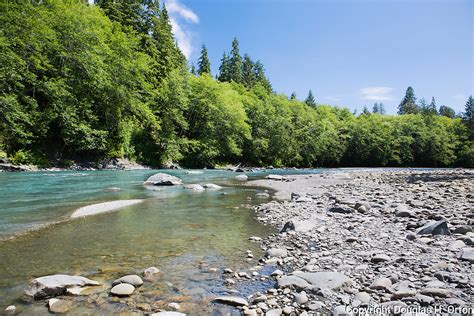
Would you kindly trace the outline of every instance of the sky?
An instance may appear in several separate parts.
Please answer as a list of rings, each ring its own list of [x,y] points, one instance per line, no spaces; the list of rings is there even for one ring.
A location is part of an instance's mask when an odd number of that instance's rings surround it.
[[[438,105],[449,105],[458,112],[463,111],[468,96],[474,93],[473,65],[474,39],[473,28],[474,0],[224,0],[165,0],[178,44],[190,62],[196,64],[203,44],[207,47],[211,61],[213,76],[217,73],[223,51],[230,52],[233,37],[238,38],[242,55],[247,52],[253,60],[261,60],[276,92],[289,95],[295,91],[299,100],[304,100],[311,88],[318,102],[361,110],[365,104],[370,108],[376,102],[383,102],[388,113],[393,114],[404,95],[407,87],[412,86],[418,99],[423,97],[429,101],[433,95]]]

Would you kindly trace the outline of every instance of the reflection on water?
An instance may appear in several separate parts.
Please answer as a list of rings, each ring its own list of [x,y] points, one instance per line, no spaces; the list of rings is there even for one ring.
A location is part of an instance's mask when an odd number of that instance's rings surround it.
[[[145,189],[141,184],[147,177],[157,172],[152,170],[133,171],[54,172],[46,173],[0,173],[0,237],[4,238],[38,225],[58,221],[64,222],[41,229],[35,230],[9,240],[0,241],[0,309],[12,303],[23,304],[19,300],[27,280],[40,276],[59,273],[84,275],[105,282],[107,286],[116,277],[130,273],[139,273],[147,267],[156,266],[163,272],[155,282],[145,284],[138,295],[131,300],[110,298],[105,288],[89,297],[95,304],[78,307],[77,313],[87,313],[89,309],[113,312],[125,306],[137,308],[137,304],[147,304],[140,309],[164,307],[171,301],[182,300],[183,309],[197,313],[209,310],[208,301],[212,295],[226,292],[221,271],[225,267],[237,268],[246,266],[244,252],[249,249],[258,254],[258,245],[248,242],[248,236],[267,236],[272,230],[256,222],[252,211],[242,205],[255,202],[247,199],[254,196],[257,189],[243,187],[229,186],[236,174],[224,171],[166,171],[180,177],[187,183],[206,183],[213,182],[225,186],[223,190],[198,193],[189,191],[179,187],[165,187],[154,190]],[[66,220],[76,208],[93,203],[121,199],[131,199],[144,198],[144,203],[131,206],[118,211],[74,220]],[[36,304],[25,308],[27,313],[42,313],[44,306]],[[214,272],[208,268],[217,268],[218,272]]]

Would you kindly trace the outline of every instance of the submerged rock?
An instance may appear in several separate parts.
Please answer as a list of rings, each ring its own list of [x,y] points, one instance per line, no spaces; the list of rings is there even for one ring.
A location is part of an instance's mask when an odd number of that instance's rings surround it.
[[[144,183],[144,185],[165,186],[179,185],[183,184],[182,180],[180,178],[164,173],[158,173],[148,178]]]
[[[190,190],[197,192],[200,192],[205,191],[205,188],[202,186],[198,184],[187,184],[189,185],[185,185],[184,188]]]
[[[72,302],[70,301],[60,299],[52,298],[48,300],[48,307],[50,312],[55,313],[64,313],[68,312],[71,308],[72,306]]]
[[[417,230],[417,234],[420,235],[430,235],[428,234],[435,235],[449,235],[450,233],[449,229],[445,220],[439,220],[441,221],[431,222],[429,223]]]
[[[99,283],[97,282],[81,276],[76,276],[66,275],[56,274],[58,275],[53,275],[37,278],[31,281],[28,287],[25,292],[25,294],[34,298],[35,299],[41,299],[61,295],[65,293],[67,288],[80,286],[93,285],[99,285]]]
[[[235,296],[222,296],[215,298],[214,301],[215,302],[228,305],[235,306],[248,306],[248,301],[243,298]]]
[[[11,315],[16,313],[16,306],[12,305],[11,305],[7,307],[6,307],[4,311],[5,314],[7,315]]]
[[[123,208],[143,202],[143,200],[137,199],[132,200],[123,200],[115,201],[100,203],[95,204],[79,208],[71,215],[71,218],[75,218],[89,216],[107,212],[115,211]]]
[[[203,187],[210,190],[218,190],[222,189],[222,187],[218,185],[211,183],[206,183],[208,184],[204,184]]]

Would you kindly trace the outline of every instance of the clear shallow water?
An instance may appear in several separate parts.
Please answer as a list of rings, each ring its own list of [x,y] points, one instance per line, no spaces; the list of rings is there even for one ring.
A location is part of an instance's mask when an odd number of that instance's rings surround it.
[[[19,304],[26,314],[47,312],[41,306],[22,303],[20,298],[28,280],[43,275],[61,273],[89,276],[107,283],[126,273],[137,273],[150,266],[157,266],[163,273],[156,283],[146,284],[132,303],[109,302],[101,304],[94,303],[93,311],[101,310],[113,313],[128,305],[143,302],[154,302],[157,306],[168,303],[178,296],[188,298],[182,304],[186,310],[195,314],[211,310],[207,300],[214,295],[226,292],[221,273],[210,273],[209,268],[242,268],[248,265],[244,259],[246,250],[253,250],[258,258],[259,246],[248,242],[248,236],[266,236],[274,230],[258,223],[249,207],[263,201],[254,197],[262,189],[239,186],[234,179],[236,173],[218,170],[187,171],[183,170],[166,170],[165,172],[178,176],[186,183],[214,183],[225,186],[221,191],[192,192],[181,187],[163,187],[158,190],[147,190],[141,183],[158,170],[138,170],[134,171],[40,172],[30,173],[0,173],[0,238],[4,239],[0,244],[0,309],[12,303]],[[82,206],[106,201],[142,198],[143,203],[112,212],[74,220],[68,220],[73,211]],[[270,172],[248,173],[249,177],[260,177]],[[270,173],[291,173],[273,169]],[[112,187],[119,187],[121,191],[111,191]]]

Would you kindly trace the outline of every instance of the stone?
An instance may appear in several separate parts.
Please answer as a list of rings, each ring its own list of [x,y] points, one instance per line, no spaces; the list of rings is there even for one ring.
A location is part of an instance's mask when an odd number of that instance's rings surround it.
[[[16,306],[12,305],[5,307],[4,313],[7,315],[11,315],[16,313]]]
[[[290,315],[293,311],[293,307],[289,306],[285,306],[282,311],[283,311],[283,314],[288,315]]]
[[[158,173],[148,178],[144,183],[145,186],[149,185],[152,186],[166,186],[179,185],[183,184],[182,180],[180,178],[164,173]]]
[[[246,175],[239,175],[235,177],[236,180],[241,181],[246,181],[248,180],[248,176]]]
[[[143,283],[142,279],[137,275],[127,275],[113,281],[112,285],[114,286],[121,283],[124,283],[132,285],[135,287],[141,286]]]
[[[160,270],[158,268],[154,267],[150,267],[146,269],[145,269],[143,273],[144,277],[146,280],[150,280],[157,276],[160,272]]]
[[[279,288],[294,287],[292,288],[300,289],[304,289],[309,287],[310,285],[307,281],[299,277],[295,276],[286,276],[286,275],[277,279],[278,285]]]
[[[243,298],[235,296],[218,296],[220,297],[216,297],[213,301],[219,303],[227,305],[236,306],[248,306],[248,301]]]
[[[344,214],[350,214],[355,212],[355,210],[348,206],[341,205],[337,206],[329,207],[328,212]]]
[[[381,290],[388,289],[392,287],[392,283],[390,279],[388,278],[382,277],[384,278],[379,278],[374,281],[370,286],[371,289]]]
[[[303,304],[307,303],[309,299],[304,291],[302,291],[302,292],[294,294],[294,301],[299,304]]]
[[[347,316],[352,315],[347,309],[345,305],[338,305],[333,309],[332,314],[334,316]]]
[[[265,314],[265,316],[278,316],[282,315],[282,309],[270,309],[272,310],[268,310]]]
[[[266,256],[271,258],[272,257],[286,257],[287,255],[287,250],[279,248],[271,248],[266,251]]]
[[[68,312],[71,308],[72,306],[72,302],[70,301],[60,299],[52,298],[48,300],[48,308],[50,312],[59,314]]]
[[[384,254],[376,254],[371,258],[371,262],[376,263],[378,263],[390,261],[390,257],[388,255]]]
[[[111,292],[113,295],[120,296],[129,296],[134,293],[135,288],[133,285],[126,283],[121,283],[112,287]]]
[[[134,199],[132,200],[122,200],[112,201],[94,204],[79,208],[72,213],[71,218],[76,218],[90,216],[108,212],[116,211],[126,207],[141,203],[144,200],[138,199]]]
[[[306,281],[315,288],[318,288],[323,290],[326,289],[334,290],[342,287],[351,285],[352,283],[351,279],[341,273],[328,271],[322,272],[306,272],[296,271],[292,274]]]
[[[407,297],[412,297],[416,295],[416,290],[413,290],[405,288],[406,289],[402,289],[395,291],[397,292],[392,293],[392,297],[395,299],[401,299]]]
[[[265,198],[265,199],[270,197],[270,195],[268,193],[264,192],[259,192],[261,193],[257,193],[254,195],[258,198]]]
[[[198,184],[188,184],[183,186],[184,188],[185,189],[190,190],[196,192],[201,192],[205,191],[205,188],[202,186]]]
[[[161,311],[163,312],[159,312],[151,314],[150,316],[186,316],[186,314],[178,312],[172,311]]]
[[[459,306],[464,306],[467,304],[463,300],[455,298],[448,298],[446,299],[445,300],[446,304],[450,305]]]
[[[41,299],[61,295],[65,293],[67,288],[72,287],[79,286],[94,285],[99,285],[99,283],[84,277],[58,274],[37,278],[31,281],[26,289],[25,294],[34,298],[35,299]]]
[[[399,205],[398,205],[395,210],[395,216],[398,217],[414,217],[415,215],[413,211],[409,209],[407,205],[403,204]]]
[[[417,299],[421,306],[427,306],[433,304],[435,301],[435,299],[430,296],[425,295],[421,294],[416,294],[415,297]]]
[[[172,302],[168,304],[168,308],[169,308],[176,311],[180,309],[181,307],[178,303]]]
[[[420,293],[424,295],[429,295],[435,297],[441,297],[445,298],[453,296],[451,291],[447,289],[437,288],[425,288],[421,290]]]
[[[286,179],[284,176],[275,174],[270,174],[266,176],[266,179],[273,180],[282,181]]]
[[[457,240],[453,242],[448,246],[448,250],[453,251],[457,251],[465,247],[465,243],[461,240]]]
[[[469,261],[470,263],[474,263],[474,248],[470,247],[466,248],[463,248],[460,257],[459,255],[459,259],[465,261]]]
[[[417,237],[416,234],[412,233],[408,233],[405,238],[405,239],[409,241],[413,241],[416,240]]]
[[[354,296],[354,300],[360,301],[363,304],[368,304],[371,300],[371,295],[366,292],[359,292]]]
[[[278,269],[274,270],[271,274],[271,276],[280,276],[284,274],[283,271],[282,271]]]
[[[417,230],[416,233],[419,235],[448,235],[450,234],[449,229],[445,220],[441,220],[437,221],[434,221],[427,224]]]
[[[473,231],[471,225],[462,225],[460,226],[456,226],[452,232],[455,234],[466,234]]]
[[[204,184],[203,187],[209,190],[218,190],[222,189],[222,187],[218,185],[211,183],[206,183],[208,184]]]

